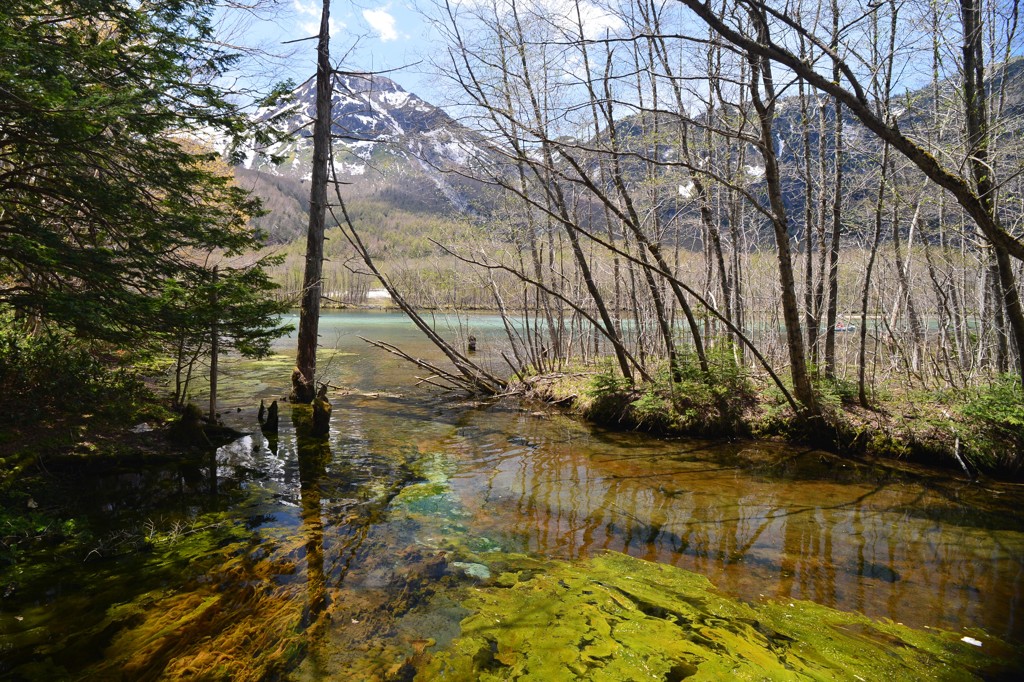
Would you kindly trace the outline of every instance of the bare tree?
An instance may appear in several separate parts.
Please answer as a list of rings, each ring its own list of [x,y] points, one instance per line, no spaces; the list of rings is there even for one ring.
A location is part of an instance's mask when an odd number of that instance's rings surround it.
[[[313,131],[313,157],[305,264],[301,302],[296,367],[292,374],[292,401],[310,404],[316,396],[315,376],[319,321],[323,283],[322,275],[325,225],[327,209],[328,162],[330,154],[332,121],[331,106],[333,82],[333,72],[330,60],[330,39],[329,28],[330,0],[323,0],[317,50],[316,99],[316,114]]]
[[[961,28],[964,40],[962,70],[968,156],[966,160],[971,175],[965,175],[955,163],[947,163],[928,151],[924,145],[901,130],[897,121],[888,120],[875,109],[854,63],[845,59],[827,40],[771,3],[760,0],[730,0],[727,5],[739,11],[720,10],[702,0],[679,0],[723,39],[737,48],[788,69],[845,107],[869,130],[916,166],[933,182],[950,193],[970,217],[993,250],[997,265],[1001,298],[1018,348],[1024,345],[1024,310],[1021,306],[1019,290],[1010,259],[1024,260],[1024,242],[1005,229],[995,202],[997,185],[989,164],[990,131],[987,117],[983,44],[984,23],[980,5],[974,0],[961,0],[960,5]],[[842,77],[837,79],[831,74],[824,74],[816,63],[804,60],[787,45],[792,37],[802,37],[816,45]],[[751,34],[745,32],[734,17],[747,15],[763,17],[763,29]],[[862,17],[868,17],[885,5],[866,5]],[[1024,357],[1018,357],[1019,375],[1024,384]]]

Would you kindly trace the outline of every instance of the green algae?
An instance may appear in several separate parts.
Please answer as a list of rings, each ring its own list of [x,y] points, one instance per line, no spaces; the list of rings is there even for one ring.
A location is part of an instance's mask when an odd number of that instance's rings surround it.
[[[977,632],[982,648],[966,643],[956,634],[934,630],[918,630],[801,601],[749,604],[720,595],[705,577],[684,570],[610,552],[583,562],[543,562],[504,555],[504,572],[489,585],[473,589],[463,605],[474,613],[461,622],[461,636],[418,671],[417,680],[838,680],[974,680],[1019,673],[1012,648]]]
[[[116,672],[133,679],[193,678],[235,680],[259,680],[288,666],[302,653],[309,627],[303,626],[304,584],[281,582],[280,577],[294,574],[303,538],[294,538],[288,544],[264,540],[258,553],[250,533],[236,525],[225,525],[212,516],[199,522],[193,531],[178,538],[157,537],[149,566],[153,570],[195,575],[184,590],[155,590],[108,608],[107,619],[118,626],[105,650],[103,660],[85,671],[87,676],[106,677]]]
[[[413,484],[404,488],[395,498],[392,503],[393,508],[412,514],[422,514],[439,513],[452,510],[453,502],[447,484],[427,481],[422,483]]]
[[[430,453],[409,464],[419,481],[406,486],[395,496],[391,503],[391,510],[409,518],[421,520],[440,520],[449,524],[458,524],[458,519],[464,519],[469,515],[451,488],[450,479],[452,468],[452,462],[443,453]]]
[[[88,590],[72,590],[57,603],[19,609],[17,619],[0,620],[0,650],[16,654],[4,662],[15,679],[177,679],[198,673],[202,679],[258,680],[289,665],[301,652],[306,628],[301,628],[303,585],[281,584],[281,577],[293,574],[302,539],[291,539],[288,544],[262,540],[224,513],[207,513],[185,521],[151,527],[143,537],[144,549],[118,558],[117,563],[94,558],[88,564]],[[116,569],[136,576],[130,586]]]

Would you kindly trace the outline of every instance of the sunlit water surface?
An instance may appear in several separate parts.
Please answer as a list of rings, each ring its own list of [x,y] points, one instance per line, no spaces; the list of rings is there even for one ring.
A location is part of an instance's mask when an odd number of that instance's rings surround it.
[[[1023,641],[1024,537],[1019,486],[969,483],[954,477],[846,461],[821,452],[764,443],[707,443],[604,431],[535,404],[473,402],[417,387],[417,369],[357,338],[382,338],[418,356],[436,356],[404,318],[393,314],[344,312],[324,315],[320,367],[334,387],[331,435],[325,443],[299,443],[285,402],[278,438],[263,437],[255,421],[258,401],[278,399],[287,391],[293,340],[281,340],[278,356],[262,362],[225,360],[221,404],[225,423],[250,432],[205,462],[109,472],[75,481],[63,492],[96,527],[95,551],[83,556],[38,556],[0,608],[0,679],[139,679],[186,676],[258,679],[267,669],[302,680],[341,676],[401,679],[403,662],[442,648],[455,637],[466,614],[458,593],[476,582],[483,558],[499,552],[577,561],[609,550],[702,573],[725,595],[749,602],[803,600],[921,628],[980,629],[1020,647]],[[482,353],[492,350],[500,328],[495,319],[474,316],[461,323],[482,339]],[[437,320],[450,339],[460,334],[455,322]],[[252,658],[250,668],[237,667],[241,656]]]

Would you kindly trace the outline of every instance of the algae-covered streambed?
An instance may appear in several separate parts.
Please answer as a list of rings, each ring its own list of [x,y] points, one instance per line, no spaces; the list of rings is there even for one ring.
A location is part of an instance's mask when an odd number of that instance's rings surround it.
[[[278,357],[262,363],[225,361],[223,415],[229,424],[252,432],[211,456],[143,467],[53,468],[32,501],[41,517],[69,524],[65,541],[13,542],[0,571],[0,680],[96,679],[625,680],[735,679],[914,680],[1021,679],[1024,641],[1024,527],[1019,486],[969,483],[945,476],[845,461],[824,453],[763,444],[713,444],[604,432],[534,405],[460,401],[419,390],[408,366],[360,342],[355,335],[386,339],[421,356],[430,353],[402,317],[350,312],[325,317],[323,339],[332,384],[354,390],[333,395],[332,433],[325,443],[297,439],[285,404],[278,438],[266,439],[256,427],[255,406],[285,391],[290,364],[285,341]],[[471,320],[486,348],[489,319]]]

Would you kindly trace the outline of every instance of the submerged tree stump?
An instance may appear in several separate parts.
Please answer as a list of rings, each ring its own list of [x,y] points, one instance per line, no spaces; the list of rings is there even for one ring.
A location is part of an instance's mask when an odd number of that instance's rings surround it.
[[[297,367],[293,369],[291,378],[292,388],[289,398],[291,402],[303,404],[310,404],[315,397],[315,392],[314,383],[306,378],[300,369]]]
[[[291,414],[296,433],[300,440],[305,439],[313,439],[318,442],[323,440],[329,433],[332,407],[326,396],[327,386],[322,385],[312,402],[306,405],[296,403],[292,405]]]
[[[269,433],[276,434],[279,429],[279,419],[278,404],[276,400],[271,403],[266,412],[265,419],[261,419],[261,429],[265,434]],[[261,415],[263,410],[263,405],[261,400]]]
[[[187,403],[182,411],[180,416],[170,427],[168,435],[172,442],[186,446],[202,446],[211,444],[204,431],[203,413],[201,409],[193,403]]]
[[[326,436],[329,432],[332,407],[326,396],[327,389],[327,385],[322,385],[316,397],[312,403],[312,414],[311,435],[316,436]]]
[[[191,448],[215,448],[230,442],[244,434],[230,427],[209,420],[200,408],[193,403],[189,403],[184,408],[179,418],[169,426],[168,437],[174,443]]]

